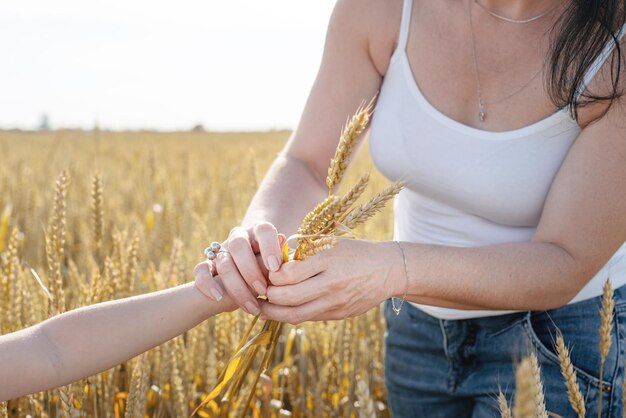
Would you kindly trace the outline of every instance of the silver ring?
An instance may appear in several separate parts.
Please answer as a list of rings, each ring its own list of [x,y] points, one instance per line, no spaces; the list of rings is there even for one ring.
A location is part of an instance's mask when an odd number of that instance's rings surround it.
[[[205,248],[204,253],[207,259],[212,261],[216,259],[218,253],[230,253],[226,250],[222,250],[221,248],[221,244],[217,242],[212,242],[209,246]]]

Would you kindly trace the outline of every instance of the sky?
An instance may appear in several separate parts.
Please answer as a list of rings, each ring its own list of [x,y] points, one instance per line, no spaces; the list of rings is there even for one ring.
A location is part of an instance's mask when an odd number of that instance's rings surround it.
[[[295,127],[318,69],[328,22],[335,0],[183,0],[176,1],[146,0],[11,0],[0,6],[0,129],[32,129],[38,125],[43,114],[47,114],[52,128],[73,128],[134,129],[187,130],[199,123],[209,130],[246,130],[291,129]]]

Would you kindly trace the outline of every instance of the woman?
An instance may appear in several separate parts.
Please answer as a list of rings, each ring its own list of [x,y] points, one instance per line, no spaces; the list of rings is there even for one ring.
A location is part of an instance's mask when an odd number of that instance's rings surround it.
[[[360,314],[387,299],[386,375],[391,411],[396,417],[483,417],[496,415],[495,395],[501,388],[510,400],[514,386],[513,363],[525,349],[535,349],[541,363],[548,411],[571,417],[552,341],[558,326],[569,346],[589,412],[596,409],[601,391],[603,416],[621,416],[621,386],[625,356],[621,335],[626,332],[626,305],[623,286],[626,281],[626,114],[624,110],[621,40],[626,2],[607,0],[339,0],[331,20],[322,64],[297,130],[271,168],[249,208],[242,226],[233,229],[224,245],[230,251],[217,257],[216,266],[228,294],[249,313],[288,322],[337,319]],[[280,265],[277,231],[292,234],[305,213],[325,196],[324,180],[342,122],[364,100],[379,94],[371,127],[370,150],[375,164],[390,180],[403,179],[408,183],[395,202],[395,242],[341,241],[337,247],[308,260]],[[606,361],[603,381],[599,381],[598,312],[602,285],[609,276],[616,290],[616,323],[613,347]],[[259,253],[270,272],[267,280],[253,257]],[[206,293],[213,289],[206,269],[200,272]],[[266,293],[267,303],[255,298]]]

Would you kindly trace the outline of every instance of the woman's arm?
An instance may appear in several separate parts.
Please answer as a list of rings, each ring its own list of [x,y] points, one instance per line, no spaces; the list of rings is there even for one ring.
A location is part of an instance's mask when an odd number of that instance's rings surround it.
[[[531,242],[504,244],[473,248],[464,248],[402,243],[406,257],[409,281],[408,299],[419,303],[464,309],[543,310],[565,305],[595,275],[626,239],[626,115],[623,102],[617,102],[603,118],[585,128],[569,152],[550,189],[538,227]],[[336,319],[362,313],[388,297],[402,297],[405,287],[405,275],[401,252],[396,243],[378,243],[346,240],[335,248],[305,261],[287,263],[277,272],[270,273],[270,281],[276,285],[269,288],[267,294],[272,304],[263,303],[263,313],[270,318],[297,322],[313,319]]]
[[[374,97],[380,86],[385,64],[391,54],[400,18],[401,0],[339,0],[331,17],[321,66],[297,128],[282,152],[274,162],[247,210],[242,226],[233,229],[223,246],[230,252],[218,255],[217,270],[224,279],[225,288],[237,303],[250,313],[256,314],[258,309],[257,294],[264,294],[268,283],[262,269],[276,271],[280,265],[281,253],[276,231],[289,235],[295,232],[301,220],[327,193],[325,181],[328,166],[335,151],[342,125],[361,103]],[[378,32],[376,44],[372,44],[370,34],[374,30]],[[256,264],[255,255],[261,253],[263,266]],[[388,39],[388,45],[382,45],[381,39]]]
[[[0,401],[15,398],[26,394],[64,385],[114,366],[170,339],[193,327],[212,315],[235,308],[229,297],[218,302],[210,301],[190,282],[176,287],[144,295],[92,305],[67,312],[25,329],[0,337]]]

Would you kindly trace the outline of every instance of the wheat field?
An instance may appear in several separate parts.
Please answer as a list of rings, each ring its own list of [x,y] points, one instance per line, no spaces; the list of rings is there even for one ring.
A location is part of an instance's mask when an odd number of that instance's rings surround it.
[[[54,131],[50,132],[0,132],[0,334],[8,333],[44,320],[54,312],[169,287],[192,280],[192,267],[203,258],[202,251],[208,242],[224,240],[231,228],[239,223],[262,176],[287,139],[289,132],[254,133]],[[112,369],[68,386],[12,400],[0,408],[0,416],[67,417],[187,417],[214,385],[218,375],[244,333],[250,318],[242,311],[215,316],[177,338]],[[285,327],[272,363],[271,381],[256,389],[248,417],[388,417],[382,364],[384,324],[377,308],[360,317],[338,322],[310,323],[297,327]],[[369,195],[381,189],[388,183],[374,169],[365,152],[360,152],[345,180],[349,186],[363,172],[371,172]],[[390,239],[392,228],[390,210],[385,210],[358,231],[372,241]],[[205,417],[238,416],[244,405],[212,402],[197,415]],[[52,295],[48,296],[35,277],[39,277]]]

